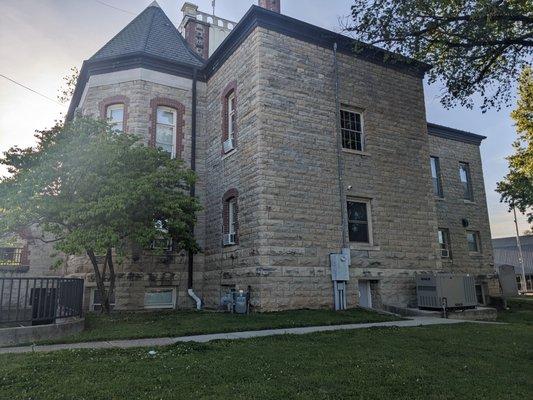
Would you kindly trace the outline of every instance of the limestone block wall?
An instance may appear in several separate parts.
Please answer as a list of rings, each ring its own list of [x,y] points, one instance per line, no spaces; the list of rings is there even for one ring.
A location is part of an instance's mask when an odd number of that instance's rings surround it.
[[[267,265],[262,249],[267,240],[268,227],[265,223],[265,209],[262,199],[265,189],[262,168],[262,158],[264,154],[262,138],[260,134],[259,105],[259,43],[257,31],[253,31],[208,81],[206,91],[205,118],[205,145],[206,213],[205,230],[206,244],[204,249],[205,263],[205,272],[203,276],[203,297],[208,307],[218,307],[221,295],[231,287],[244,288],[252,284],[252,302],[258,306],[261,301],[260,285],[262,280],[262,265]],[[229,190],[236,190],[238,194],[238,226],[239,241],[238,245],[226,247],[222,246],[223,196]],[[230,87],[234,87],[236,95],[236,148],[232,153],[223,154],[222,149],[223,127],[223,102],[224,92]]]
[[[265,250],[268,264],[268,276],[263,279],[261,305],[266,309],[331,306],[333,301],[332,286],[329,275],[329,253],[338,252],[341,246],[341,207],[338,193],[336,147],[336,124],[333,51],[259,28],[260,102],[260,135],[264,143],[264,199],[266,207],[267,243]],[[367,198],[371,201],[374,243],[371,247],[352,244],[352,280],[348,286],[348,306],[358,304],[357,276],[380,278],[381,302],[388,304],[407,304],[414,299],[414,276],[416,272],[440,268],[436,241],[437,219],[431,188],[429,165],[429,147],[421,79],[353,57],[339,54],[340,85],[340,103],[362,111],[366,136],[366,150],[362,155],[344,151],[345,169],[345,184],[353,186],[347,196]]]
[[[451,244],[452,258],[448,261],[443,262],[443,268],[455,272],[459,272],[487,274],[493,272],[493,261],[491,235],[483,176],[483,170],[479,146],[471,144],[430,135],[430,146],[431,156],[439,157],[444,198],[435,198],[439,227],[449,229]],[[463,190],[459,175],[459,162],[465,162],[469,164],[473,195],[473,201],[463,200]],[[466,235],[466,230],[478,231],[480,235],[481,247],[479,254],[471,254],[468,250]],[[469,227],[463,227],[463,218],[468,221]]]

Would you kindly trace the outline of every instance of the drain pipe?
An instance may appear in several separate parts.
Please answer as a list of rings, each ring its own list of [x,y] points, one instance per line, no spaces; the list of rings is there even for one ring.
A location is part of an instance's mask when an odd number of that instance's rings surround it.
[[[197,71],[195,68],[193,72],[192,97],[191,133],[191,170],[196,173],[196,147],[197,103]],[[193,289],[194,267],[194,252],[189,249],[188,256],[188,295],[195,301],[197,310],[201,310],[202,306],[201,299],[196,294]],[[190,196],[195,197],[196,193],[194,183],[190,189]],[[194,234],[194,224],[191,224],[190,229],[192,234]]]
[[[346,273],[342,277],[349,280],[350,250],[348,247],[348,220],[347,209],[345,201],[346,197],[344,179],[344,159],[342,153],[342,144],[340,118],[339,72],[337,52],[338,45],[335,41],[333,48],[334,64],[335,86],[335,111],[337,152],[338,174],[339,196],[341,211],[342,239],[341,246],[341,250],[336,263],[332,265],[332,276],[334,272],[336,277],[338,271],[333,271],[334,266],[339,267],[339,263],[343,264]],[[346,292],[347,280],[340,280],[334,279],[333,284],[334,300],[335,310],[342,310],[346,309]]]
[[[333,51],[334,57],[335,90],[336,124],[337,151],[338,173],[339,197],[341,209],[342,238],[341,253],[348,245],[347,230],[348,232],[347,215],[347,211],[345,201],[344,172],[344,160],[342,154],[342,141],[341,134],[340,117],[339,74],[337,51],[337,43],[334,43]]]

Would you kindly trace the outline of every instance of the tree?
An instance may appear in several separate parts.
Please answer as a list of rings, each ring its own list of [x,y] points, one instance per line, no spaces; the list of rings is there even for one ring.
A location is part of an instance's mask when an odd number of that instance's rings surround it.
[[[518,140],[514,143],[515,153],[508,158],[510,171],[502,181],[497,184],[497,191],[502,195],[501,200],[509,204],[511,208],[515,206],[523,213],[527,213],[529,222],[533,224],[533,114],[533,72],[530,68],[526,68],[520,76],[518,89],[519,97],[516,109],[512,113],[511,115],[515,122],[518,136]]]
[[[10,175],[0,179],[0,233],[19,231],[23,228],[38,226],[43,233],[41,240],[53,243],[56,250],[69,255],[88,255],[94,270],[96,283],[103,297],[103,309],[110,312],[109,299],[115,288],[115,261],[121,259],[131,248],[147,248],[154,239],[172,238],[175,250],[198,250],[192,231],[199,205],[196,199],[189,196],[188,192],[196,177],[180,160],[172,159],[163,150],[145,146],[139,143],[139,138],[128,134],[116,134],[107,123],[79,116],[74,121],[37,133],[37,147],[23,149],[15,147],[6,152],[0,162],[8,167]],[[109,279],[109,290],[104,285],[105,279]]]
[[[425,62],[433,66],[428,75],[430,84],[440,79],[445,83],[447,91],[440,100],[447,109],[458,103],[471,108],[473,104],[472,95],[479,94],[483,97],[482,110],[509,103],[512,98],[512,88],[521,70],[530,63],[533,52],[533,0],[355,0],[352,10],[352,21],[346,28],[362,41]],[[395,58],[392,53],[384,56]]]

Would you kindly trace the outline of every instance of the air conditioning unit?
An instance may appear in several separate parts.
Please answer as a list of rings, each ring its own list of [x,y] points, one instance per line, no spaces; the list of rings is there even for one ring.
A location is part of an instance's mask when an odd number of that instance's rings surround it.
[[[445,249],[441,249],[441,257],[444,258],[450,258],[450,254],[449,250]]]
[[[421,274],[417,276],[416,281],[418,307],[421,309],[460,309],[475,308],[477,305],[477,299],[475,287],[475,280],[473,276],[461,274],[440,273],[434,274]]]
[[[229,138],[223,142],[223,149],[224,153],[228,153],[233,150],[234,150],[234,142],[233,138]]]
[[[236,243],[236,235],[233,233],[229,234],[224,234],[223,237],[223,244],[224,246],[228,246],[235,245]]]

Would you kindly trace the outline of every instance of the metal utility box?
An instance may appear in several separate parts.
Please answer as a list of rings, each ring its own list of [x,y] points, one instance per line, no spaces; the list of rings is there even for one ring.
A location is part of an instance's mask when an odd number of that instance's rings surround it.
[[[419,309],[460,309],[475,308],[477,305],[477,298],[475,288],[475,281],[473,276],[462,274],[441,273],[437,274],[422,274],[418,275],[416,281],[418,305]]]
[[[330,258],[331,272],[332,281],[349,281],[349,275],[350,255],[349,250],[343,249],[342,253],[334,253],[330,254]]]

